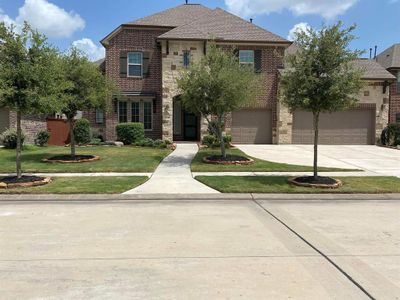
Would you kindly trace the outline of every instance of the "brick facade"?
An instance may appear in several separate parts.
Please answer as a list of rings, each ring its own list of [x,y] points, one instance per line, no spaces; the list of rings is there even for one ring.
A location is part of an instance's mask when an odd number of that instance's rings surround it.
[[[123,93],[124,91],[145,92],[150,92],[155,93],[156,97],[153,103],[153,129],[150,131],[146,131],[146,135],[151,138],[157,139],[162,137],[162,66],[161,49],[156,40],[158,36],[167,31],[166,29],[145,29],[125,28],[110,40],[109,44],[106,48],[106,74],[110,79],[114,80]],[[145,78],[120,77],[120,56],[121,52],[129,52],[131,51],[150,52],[149,75]],[[116,108],[115,100],[114,98],[111,107],[105,118],[105,125],[102,127],[105,132],[105,136],[107,140],[116,140],[115,128],[118,123],[118,118]],[[93,122],[93,113],[88,115]],[[130,101],[129,96],[126,101]]]
[[[390,108],[389,113],[389,122],[391,123],[395,123],[396,121],[396,115],[400,114],[400,90],[399,86],[400,86],[397,82],[393,82],[390,86],[390,105],[389,103]],[[397,76],[397,72],[400,72],[400,70],[391,71],[389,70],[393,75]]]
[[[21,128],[25,135],[25,143],[30,144],[34,144],[34,142],[37,132],[41,130],[47,129],[47,125],[46,116],[23,116],[21,122]],[[17,117],[15,112],[10,112],[9,115],[10,120],[9,121],[10,128],[16,128],[16,121]]]

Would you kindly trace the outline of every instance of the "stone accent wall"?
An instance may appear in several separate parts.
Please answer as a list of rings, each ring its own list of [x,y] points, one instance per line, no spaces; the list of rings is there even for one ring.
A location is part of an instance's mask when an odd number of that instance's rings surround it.
[[[390,105],[389,122],[391,123],[395,123],[396,121],[396,115],[400,113],[400,90],[398,86],[397,82],[393,82],[390,86]],[[397,76],[397,72],[400,72],[400,70],[395,70],[390,72],[394,75]]]
[[[171,41],[167,42],[163,41],[162,44],[162,113],[163,117],[162,124],[162,138],[164,139],[173,140],[173,99],[180,94],[177,87],[177,79],[183,67],[183,51],[190,51],[190,62],[197,61],[204,55],[204,42],[198,41]],[[203,121],[201,121],[202,127],[204,126]]]
[[[25,134],[25,143],[28,144],[34,144],[34,142],[36,135],[38,131],[43,129],[47,129],[47,125],[46,116],[23,116],[22,120],[21,121],[21,126],[22,130]],[[10,128],[16,128],[16,113],[14,112],[10,112]]]
[[[111,39],[106,51],[106,74],[110,79],[114,80],[121,91],[152,92],[156,94],[156,98],[154,104],[155,106],[153,114],[153,130],[146,132],[146,136],[156,139],[161,138],[162,134],[162,75],[161,48],[157,42],[157,37],[169,30],[166,29],[144,29],[125,28],[121,32]],[[130,51],[150,52],[149,72],[149,76],[142,78],[120,77],[120,56],[121,52],[128,52]],[[115,103],[112,103],[111,108],[106,114],[105,133],[107,140],[116,140],[116,135],[115,128],[118,123],[117,114],[115,108]]]
[[[380,136],[383,129],[388,123],[389,109],[389,90],[388,88],[384,94],[383,82],[377,81],[371,81],[366,84],[357,97],[359,101],[356,109],[369,108],[376,107],[376,116],[375,133],[376,141],[380,141]],[[280,102],[278,105],[278,138],[276,139],[276,143],[281,144],[292,144],[292,135],[293,115],[289,111],[287,107]]]

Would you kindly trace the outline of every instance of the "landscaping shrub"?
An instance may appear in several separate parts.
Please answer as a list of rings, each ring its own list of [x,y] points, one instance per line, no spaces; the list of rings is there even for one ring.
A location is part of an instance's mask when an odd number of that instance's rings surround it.
[[[46,145],[47,145],[51,135],[49,131],[45,129],[44,129],[42,130],[41,130],[36,134],[35,143],[38,146],[42,147]]]
[[[140,140],[135,143],[136,146],[145,147],[154,147],[155,145],[155,141],[153,139],[149,138],[144,138]]]
[[[141,123],[121,123],[116,126],[117,136],[118,141],[122,142],[126,145],[128,145],[143,141],[145,138],[144,129],[144,125]]]
[[[17,145],[17,133],[16,129],[7,129],[0,137],[0,141],[4,146],[7,149],[16,149]],[[24,144],[25,136],[23,132],[22,133],[21,138],[21,142],[22,146]]]
[[[389,124],[383,131],[381,137],[381,143],[384,145],[392,146],[396,146],[400,145],[400,124]]]
[[[102,133],[99,129],[96,128],[92,128],[91,131],[91,135],[92,141],[98,139],[101,141],[99,142],[105,142],[104,137]]]
[[[220,143],[218,139],[213,135],[207,135],[203,137],[202,144],[205,145],[210,148],[215,148],[220,147]],[[224,136],[225,147],[229,148],[231,143],[232,139],[230,135],[225,135],[227,136]]]
[[[90,124],[89,120],[83,118],[78,120],[77,120],[74,128],[74,132],[75,142],[80,145],[86,145],[90,143],[91,141],[91,137]]]

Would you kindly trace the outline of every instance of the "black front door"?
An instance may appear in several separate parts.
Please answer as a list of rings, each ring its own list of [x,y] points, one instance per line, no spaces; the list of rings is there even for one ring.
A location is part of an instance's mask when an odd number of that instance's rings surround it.
[[[198,139],[198,118],[195,114],[186,112],[184,112],[184,139],[188,141],[197,141]]]

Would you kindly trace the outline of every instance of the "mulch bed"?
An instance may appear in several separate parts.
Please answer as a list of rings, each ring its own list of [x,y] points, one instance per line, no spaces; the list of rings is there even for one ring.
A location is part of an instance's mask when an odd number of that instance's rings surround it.
[[[90,162],[100,160],[100,158],[99,156],[89,155],[77,155],[74,157],[73,157],[69,155],[58,155],[60,156],[56,156],[46,159],[45,159],[42,161],[49,163],[77,163]]]
[[[316,180],[313,176],[305,176],[303,177],[289,178],[289,182],[297,186],[305,187],[320,188],[327,188],[334,189],[338,188],[342,186],[342,182],[339,180],[334,179],[329,177],[324,177],[318,176]]]
[[[212,156],[206,157],[203,158],[203,162],[210,164],[231,165],[248,165],[254,163],[254,160],[250,158],[245,157],[236,155],[226,155],[226,157],[225,158],[220,155],[216,155]]]
[[[16,176],[12,176],[8,177],[5,177],[0,179],[0,189],[4,189],[22,187],[30,187],[39,186],[47,184],[51,182],[51,179],[47,177],[31,176],[21,176],[23,177],[19,178]]]

